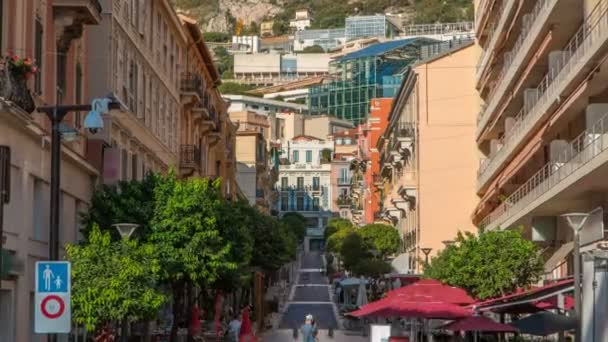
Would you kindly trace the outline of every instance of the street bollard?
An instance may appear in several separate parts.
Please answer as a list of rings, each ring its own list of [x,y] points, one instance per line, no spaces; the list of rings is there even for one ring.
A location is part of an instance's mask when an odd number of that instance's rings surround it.
[[[293,328],[293,338],[297,340],[298,336],[298,330],[297,328]]]

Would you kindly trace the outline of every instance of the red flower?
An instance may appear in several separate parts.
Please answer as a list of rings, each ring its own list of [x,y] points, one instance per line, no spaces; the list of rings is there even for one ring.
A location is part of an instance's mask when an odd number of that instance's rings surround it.
[[[36,66],[32,66],[31,69],[31,73],[36,73],[38,72],[38,68]]]
[[[13,55],[12,58],[13,61],[16,62],[20,59],[19,56],[15,55]]]

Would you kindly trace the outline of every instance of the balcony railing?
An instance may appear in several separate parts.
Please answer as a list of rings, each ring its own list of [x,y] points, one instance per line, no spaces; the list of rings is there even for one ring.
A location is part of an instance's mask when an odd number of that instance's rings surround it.
[[[559,0],[538,0],[530,13],[529,20],[523,20],[521,31],[511,51],[504,54],[504,58],[503,65],[498,76],[494,79],[498,80],[486,98],[487,102],[481,109],[477,117],[478,127],[478,133],[480,133],[487,123],[490,115],[496,108],[506,90],[510,84],[512,77],[508,79],[505,76],[509,70],[514,76],[516,69],[525,66],[521,63],[525,54],[530,52],[530,48],[522,49],[523,46],[528,46],[538,35],[538,31],[542,28],[542,24],[547,20],[550,9]],[[517,63],[513,62],[517,59]]]
[[[337,180],[338,185],[350,185],[351,181],[351,178],[349,177],[345,178],[341,177],[340,176]]]
[[[278,191],[285,192],[319,192],[323,193],[326,192],[327,188],[326,186],[316,186],[312,185],[298,186],[287,186],[285,187],[283,186],[278,185],[274,188]]]
[[[416,124],[412,122],[399,122],[396,127],[394,131],[394,136],[398,138],[414,138],[415,136],[416,128]]]
[[[557,160],[547,163],[529,179],[480,222],[479,227],[484,228],[490,227],[495,228],[510,218],[515,214],[527,209],[530,203],[558,185],[561,181],[592,160],[602,152],[608,149],[608,113],[595,123],[591,128],[586,130],[571,142],[566,150],[564,150]]]
[[[474,31],[474,26],[473,22],[455,22],[453,23],[422,24],[414,24],[403,27],[403,31],[402,36],[410,36],[433,35],[442,35],[452,33],[465,33]]]
[[[188,93],[194,93],[198,95],[201,99],[205,98],[203,90],[203,81],[201,75],[185,72],[181,76],[180,87],[180,91]]]
[[[201,164],[201,151],[199,147],[195,145],[180,145],[180,168],[200,168]]]
[[[488,59],[494,54],[488,53],[495,49],[497,42],[498,38],[502,32],[507,20],[508,16],[505,12],[510,11],[516,1],[514,0],[503,0],[499,9],[498,14],[498,22],[491,27],[489,36],[487,40],[488,42],[484,49],[482,54],[480,57],[476,72],[476,79],[479,80],[484,71],[488,64]]]
[[[507,157],[539,121],[546,112],[548,108],[562,93],[568,81],[573,79],[576,74],[581,72],[585,64],[603,42],[608,41],[608,0],[603,0],[581,26],[562,51],[562,55],[549,70],[536,89],[537,93],[534,98],[530,97],[530,102],[525,105],[515,117],[515,122],[511,130],[507,131],[499,146],[481,166],[478,172],[478,188],[482,187],[490,178]]]
[[[347,195],[340,195],[336,200],[336,204],[339,206],[350,206],[352,203],[352,199]]]

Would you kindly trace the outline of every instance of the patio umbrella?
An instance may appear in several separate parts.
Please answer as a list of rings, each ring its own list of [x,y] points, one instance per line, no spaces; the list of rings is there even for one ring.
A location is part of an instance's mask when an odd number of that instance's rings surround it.
[[[382,299],[364,306],[360,309],[348,314],[357,317],[393,317],[416,318],[439,319],[454,319],[471,316],[471,311],[463,307],[454,304],[430,300],[428,297],[403,297],[395,296]]]
[[[492,332],[511,332],[515,333],[518,332],[518,329],[506,324],[499,323],[487,317],[481,316],[471,316],[473,317],[468,317],[449,323],[441,328],[452,331],[469,331]]]
[[[577,325],[577,320],[573,317],[555,314],[548,312],[541,312],[513,322],[509,324],[517,329],[522,333],[539,336],[545,336],[564,331],[575,330]]]
[[[364,282],[364,280],[362,279],[359,286],[357,295],[357,299],[356,303],[357,307],[360,307],[364,305],[368,304],[367,291]]]
[[[426,296],[431,298],[435,301],[445,302],[448,303],[462,305],[470,304],[475,302],[473,298],[468,295],[465,290],[444,284],[439,281],[432,279],[423,279],[409,285],[388,292],[387,296]]]

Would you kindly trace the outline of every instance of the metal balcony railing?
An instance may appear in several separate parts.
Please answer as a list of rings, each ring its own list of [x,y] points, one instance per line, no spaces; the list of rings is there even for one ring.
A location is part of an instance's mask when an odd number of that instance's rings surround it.
[[[506,23],[508,17],[505,13],[507,9],[511,9],[516,1],[514,0],[502,0],[498,13],[498,21],[493,23],[490,29],[490,32],[486,41],[488,42],[484,48],[481,56],[480,57],[476,72],[476,79],[479,80],[484,71],[488,64],[488,60],[492,54],[487,52],[493,51],[496,46],[498,38],[504,27]]]
[[[340,195],[336,200],[337,205],[340,206],[350,206],[352,203],[352,199],[347,195]]]
[[[338,185],[350,185],[351,181],[351,178],[347,177],[348,178],[339,177],[337,180]]]
[[[203,81],[202,77],[198,74],[191,73],[185,72],[181,74],[180,89],[183,92],[189,92],[197,94],[202,100],[204,98],[203,85]]]
[[[530,99],[515,117],[515,122],[511,130],[507,131],[501,140],[498,149],[491,154],[486,161],[482,163],[478,172],[478,188],[486,183],[523,138],[546,112],[547,106],[558,98],[568,80],[572,80],[574,76],[581,71],[585,63],[601,44],[608,39],[608,0],[602,0],[577,31],[563,50],[560,58],[555,63],[536,88],[536,96]]]
[[[278,185],[274,188],[278,191],[285,192],[321,192],[323,193],[327,191],[327,187],[325,186],[315,186],[311,185],[299,186],[282,186]]]
[[[531,202],[538,198],[552,189],[567,177],[571,175],[577,170],[592,160],[602,152],[608,149],[608,113],[590,128],[581,133],[578,137],[571,141],[567,149],[563,151],[559,158],[546,164],[506,199],[479,223],[479,227],[483,229],[491,225],[495,228],[515,214],[525,210]]]
[[[544,15],[548,15],[548,10],[559,0],[538,0],[530,13],[529,20],[523,20],[521,31],[511,51],[504,54],[504,58],[503,65],[496,79],[496,86],[493,87],[486,98],[487,102],[482,106],[477,118],[478,126],[478,130],[482,130],[488,120],[489,116],[497,107],[502,94],[504,94],[511,80],[505,78],[506,73],[513,68],[523,67],[520,60],[523,59],[523,55],[529,52],[529,49],[522,49],[522,46],[527,46],[530,42],[536,38],[537,34],[532,33],[532,31],[540,30],[542,24],[546,18]],[[519,63],[513,63],[517,59]]]
[[[195,145],[180,145],[180,167],[185,168],[201,168],[201,151],[199,147]]]
[[[416,128],[416,124],[411,122],[399,122],[395,128],[394,131],[394,135],[398,138],[414,138],[415,136]]]
[[[474,31],[474,26],[473,22],[455,22],[453,23],[422,24],[415,24],[404,26],[402,36],[410,36],[433,35],[442,35],[452,33],[465,33]]]

